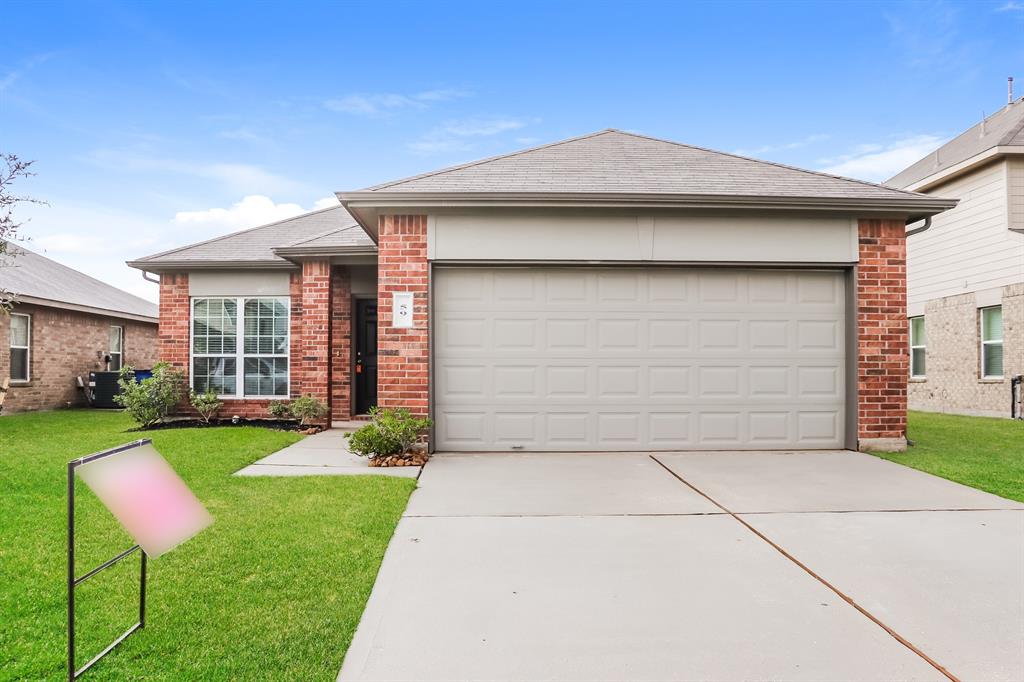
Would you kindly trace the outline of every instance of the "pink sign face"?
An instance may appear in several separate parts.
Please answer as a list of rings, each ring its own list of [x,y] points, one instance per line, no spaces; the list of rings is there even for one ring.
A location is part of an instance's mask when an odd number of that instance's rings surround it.
[[[161,455],[149,444],[77,467],[78,474],[146,553],[151,557],[157,557],[189,539],[212,523],[212,518],[197,498]]]

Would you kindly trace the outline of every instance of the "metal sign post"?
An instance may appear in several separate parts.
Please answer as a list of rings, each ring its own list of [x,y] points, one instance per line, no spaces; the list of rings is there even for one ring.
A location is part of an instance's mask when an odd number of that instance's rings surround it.
[[[68,523],[67,550],[67,610],[68,628],[67,669],[68,681],[72,682],[133,633],[145,626],[145,614],[147,561],[147,553],[137,544],[122,552],[79,577],[75,575],[75,477],[77,468],[94,461],[116,455],[151,443],[150,439],[143,439],[120,447],[93,454],[67,463],[67,519]],[[136,552],[140,553],[140,592],[138,621],[118,637],[99,653],[80,668],[76,669],[75,658],[75,590],[77,586]]]

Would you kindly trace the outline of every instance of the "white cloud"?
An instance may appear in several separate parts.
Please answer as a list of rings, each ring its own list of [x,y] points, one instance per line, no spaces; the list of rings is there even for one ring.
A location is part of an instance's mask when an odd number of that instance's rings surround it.
[[[0,78],[0,94],[11,87],[31,69],[49,60],[57,54],[55,53],[46,53],[31,56],[20,67],[7,73],[8,74]]]
[[[447,121],[408,145],[411,150],[423,154],[472,151],[476,146],[472,138],[488,137],[524,128],[533,121],[506,117],[477,118]]]
[[[747,148],[734,150],[734,154],[745,156],[754,156],[768,154],[783,151],[798,149],[829,139],[829,136],[825,134],[812,134],[798,140],[782,143],[764,145],[756,148]]]
[[[435,103],[470,97],[470,92],[454,89],[436,89],[410,94],[387,93],[353,94],[325,101],[324,105],[327,109],[340,113],[369,116],[378,116],[404,109],[422,109]]]
[[[859,145],[851,153],[834,158],[818,160],[823,172],[875,182],[884,181],[927,155],[946,142],[948,138],[931,134],[921,134],[882,144],[878,143]]]
[[[166,172],[218,182],[227,190],[235,194],[255,193],[270,194],[301,191],[305,188],[302,184],[253,164],[235,163],[210,163],[152,156],[132,151],[105,149],[99,149],[87,156],[86,160],[98,166],[113,171]]]
[[[175,224],[202,228],[206,231],[218,230],[217,234],[256,226],[289,218],[313,210],[338,205],[336,197],[328,197],[317,200],[312,209],[307,209],[296,203],[275,203],[270,197],[262,195],[248,195],[228,208],[213,208],[196,211],[181,211],[176,213],[173,220]]]
[[[1020,2],[1016,0],[1010,0],[1005,3],[996,9],[997,12],[1024,12],[1024,2]]]

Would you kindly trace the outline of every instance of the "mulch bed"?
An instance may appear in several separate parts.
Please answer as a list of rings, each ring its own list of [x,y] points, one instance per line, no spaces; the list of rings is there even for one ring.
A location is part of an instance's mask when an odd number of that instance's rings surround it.
[[[318,433],[323,428],[315,426],[301,426],[297,421],[291,420],[228,418],[211,419],[209,423],[205,423],[201,420],[195,418],[183,417],[178,418],[172,417],[166,421],[146,428],[140,427],[129,429],[129,431],[147,431],[182,428],[230,427],[234,426],[253,426],[277,430],[292,431],[308,434]]]

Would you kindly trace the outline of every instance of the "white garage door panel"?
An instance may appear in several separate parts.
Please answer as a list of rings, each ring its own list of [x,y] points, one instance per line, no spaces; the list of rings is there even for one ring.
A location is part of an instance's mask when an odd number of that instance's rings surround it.
[[[799,448],[843,447],[845,299],[842,273],[823,271],[555,268],[439,268],[435,274],[434,333],[434,384],[437,448],[444,450],[580,450]]]

